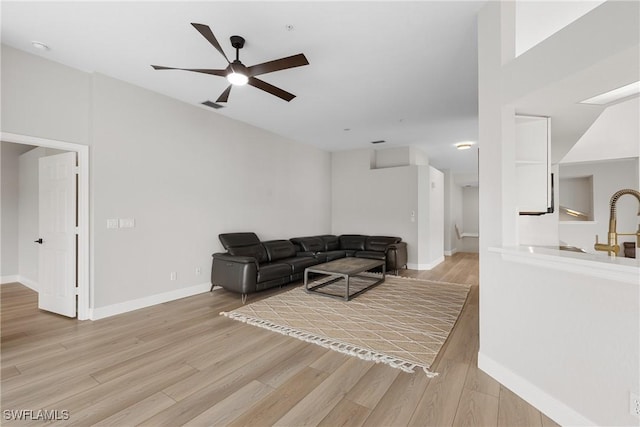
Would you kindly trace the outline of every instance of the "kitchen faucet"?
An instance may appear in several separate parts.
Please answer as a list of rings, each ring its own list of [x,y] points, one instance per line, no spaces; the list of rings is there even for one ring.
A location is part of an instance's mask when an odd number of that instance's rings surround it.
[[[616,256],[620,249],[618,242],[618,236],[627,235],[631,235],[636,236],[637,240],[636,245],[640,247],[640,224],[636,233],[617,233],[616,226],[617,219],[616,212],[616,204],[618,200],[622,195],[629,194],[635,196],[640,204],[640,192],[630,189],[622,189],[613,194],[610,200],[610,215],[608,237],[608,243],[606,244],[598,242],[598,236],[596,233],[596,242],[593,249],[600,251],[607,251],[610,256]],[[639,207],[638,215],[640,216],[640,205]]]

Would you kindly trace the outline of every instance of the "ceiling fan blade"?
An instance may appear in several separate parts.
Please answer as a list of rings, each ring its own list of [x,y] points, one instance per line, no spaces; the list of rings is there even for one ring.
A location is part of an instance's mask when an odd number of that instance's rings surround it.
[[[150,65],[156,70],[180,70],[194,72],[207,74],[220,76],[225,77],[226,75],[226,70],[216,69],[191,69],[177,68],[154,65]]]
[[[231,89],[233,85],[229,85],[221,95],[220,95],[216,101],[216,103],[221,102],[227,102]]]
[[[285,69],[308,65],[309,63],[304,54],[295,55],[255,65],[248,67],[249,75],[251,76],[255,76],[268,73]]]
[[[194,23],[190,24],[205,37],[223,56],[228,63],[231,63],[222,49],[221,46],[218,42],[209,26],[202,24]]]
[[[249,77],[248,84],[269,93],[278,97],[288,102],[295,98],[295,95],[292,94],[272,85],[254,77]]]

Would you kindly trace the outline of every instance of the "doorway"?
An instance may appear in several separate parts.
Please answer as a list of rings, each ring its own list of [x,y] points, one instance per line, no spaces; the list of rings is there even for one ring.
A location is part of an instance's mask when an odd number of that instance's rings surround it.
[[[78,222],[77,233],[77,318],[82,321],[90,318],[91,295],[93,294],[91,287],[89,223],[89,147],[85,145],[4,132],[0,132],[0,140],[5,142],[30,145],[67,151],[76,152],[78,169],[77,206],[77,218]]]

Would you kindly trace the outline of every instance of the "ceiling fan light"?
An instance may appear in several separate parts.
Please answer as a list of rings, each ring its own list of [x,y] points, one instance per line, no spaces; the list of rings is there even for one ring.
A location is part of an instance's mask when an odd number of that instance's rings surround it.
[[[230,72],[232,73],[227,74],[226,79],[233,85],[239,86],[246,85],[248,82],[248,78],[245,74],[234,72]]]
[[[455,144],[455,145],[458,150],[466,150],[471,148],[473,144],[473,142],[462,142]]]

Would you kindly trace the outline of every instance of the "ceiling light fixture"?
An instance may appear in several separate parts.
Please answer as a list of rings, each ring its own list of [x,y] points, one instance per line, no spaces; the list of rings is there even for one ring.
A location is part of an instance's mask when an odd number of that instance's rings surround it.
[[[233,85],[239,86],[246,85],[248,82],[248,77],[244,74],[234,71],[230,72],[232,73],[227,74],[226,79]]]
[[[462,142],[455,144],[455,145],[458,150],[466,150],[471,148],[473,144],[473,142]]]
[[[46,51],[50,50],[49,46],[44,43],[37,41],[32,41],[31,43],[33,47],[39,50]]]
[[[615,89],[610,91],[582,101],[580,103],[584,104],[605,105],[640,93],[640,80],[632,83]]]

